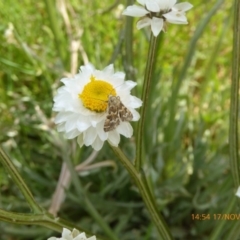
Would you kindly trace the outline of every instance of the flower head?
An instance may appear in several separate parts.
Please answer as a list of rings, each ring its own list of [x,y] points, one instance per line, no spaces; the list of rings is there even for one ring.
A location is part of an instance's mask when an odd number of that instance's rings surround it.
[[[62,236],[61,238],[51,237],[47,239],[50,240],[96,240],[96,238],[97,237],[93,236],[89,238],[87,238],[84,232],[82,233],[79,232],[79,231],[75,229],[74,228],[72,232],[69,230],[65,228],[63,228]]]
[[[137,28],[140,29],[147,26],[151,26],[151,29],[155,38],[161,31],[161,30],[165,31],[165,22],[173,23],[178,24],[188,24],[187,19],[184,13],[193,7],[190,3],[187,2],[175,4],[177,0],[137,0],[138,3],[142,5],[142,6],[135,5],[129,6],[123,11],[123,15],[135,17],[141,17],[137,24]]]
[[[113,146],[118,146],[120,139],[120,134],[128,138],[132,137],[133,131],[132,127],[128,121],[122,121],[120,113],[109,115],[109,97],[115,98],[115,100],[120,100],[123,107],[130,112],[131,118],[132,121],[136,121],[140,118],[139,113],[134,109],[142,106],[142,101],[130,94],[130,90],[137,84],[132,81],[124,81],[125,74],[121,72],[114,73],[113,65],[110,65],[101,71],[95,69],[93,65],[89,64],[88,65],[80,67],[80,72],[71,78],[65,78],[61,80],[64,84],[64,86],[58,89],[57,95],[54,98],[54,103],[53,110],[58,112],[54,122],[59,126],[57,128],[59,132],[64,132],[66,137],[70,139],[78,137],[78,142],[80,146],[91,146],[96,150],[100,150],[106,140]],[[105,126],[106,122],[112,126],[106,130]],[[113,122],[116,121],[115,127],[112,127]],[[115,105],[112,109],[117,109]]]

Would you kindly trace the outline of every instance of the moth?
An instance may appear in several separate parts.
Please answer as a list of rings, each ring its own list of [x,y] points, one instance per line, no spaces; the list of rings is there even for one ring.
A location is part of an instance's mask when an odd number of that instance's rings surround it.
[[[104,125],[104,131],[107,132],[114,130],[120,123],[122,121],[130,121],[133,119],[133,115],[132,114],[124,105],[121,101],[119,96],[115,96],[109,95],[108,102],[107,114]]]

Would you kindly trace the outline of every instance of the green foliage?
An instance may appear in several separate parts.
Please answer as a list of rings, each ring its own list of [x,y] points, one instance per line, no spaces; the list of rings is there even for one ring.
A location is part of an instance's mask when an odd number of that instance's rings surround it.
[[[217,1],[204,2],[195,0],[193,9],[187,13],[189,25],[168,25],[168,30],[161,39],[150,98],[151,104],[148,109],[145,133],[146,174],[154,192],[158,206],[165,218],[175,239],[207,239],[210,234],[220,221],[213,220],[213,214],[225,213],[233,192],[233,185],[229,167],[228,138],[228,114],[229,110],[232,42],[231,2],[225,1],[204,26],[193,47],[191,39],[196,38],[199,27]],[[0,1],[1,16],[0,31],[1,52],[0,57],[0,127],[1,131],[0,140],[40,205],[48,208],[58,180],[63,160],[59,152],[60,147],[51,134],[56,131],[53,123],[52,98],[61,84],[59,80],[69,72],[71,55],[70,47],[73,40],[80,41],[82,48],[78,53],[78,67],[83,64],[85,55],[99,69],[103,69],[112,59],[116,69],[123,70],[126,62],[125,42],[122,42],[122,33],[127,19],[119,14],[120,3],[110,9],[111,1],[64,1],[70,22],[69,26],[60,11],[60,1],[54,10],[58,16],[57,26],[63,41],[61,47],[65,52],[62,57],[59,53],[59,47],[55,42],[55,36],[49,20],[47,8],[43,1],[32,2],[28,0],[16,1]],[[121,240],[139,239],[148,240],[157,239],[157,235],[141,199],[125,169],[121,166],[106,143],[94,162],[100,163],[105,160],[113,160],[118,168],[97,168],[80,174],[81,183],[88,191],[88,197]],[[83,199],[77,197],[72,185],[67,191],[67,195],[58,215],[96,234],[103,234],[100,228],[86,212]],[[136,92],[139,98],[144,74],[148,47],[149,34],[148,30],[138,31],[135,26],[136,20],[134,20],[133,53],[134,75],[138,84]],[[10,211],[29,212],[23,197],[0,165],[0,207]],[[1,240],[25,240],[30,239],[43,240],[52,235],[52,231],[36,226],[13,225],[8,223],[0,223]],[[85,148],[80,152],[75,140],[67,142],[75,164],[79,164],[90,155],[91,149]],[[122,138],[121,147],[130,159],[134,159],[134,144]],[[211,214],[211,220],[202,221],[192,220],[192,214],[207,214]],[[235,227],[226,221],[220,235],[225,236],[230,229]],[[186,57],[191,57],[183,79],[179,80],[184,65],[190,59]],[[58,136],[60,142],[66,142]],[[123,40],[128,41],[128,35]],[[176,92],[179,81],[180,85]]]

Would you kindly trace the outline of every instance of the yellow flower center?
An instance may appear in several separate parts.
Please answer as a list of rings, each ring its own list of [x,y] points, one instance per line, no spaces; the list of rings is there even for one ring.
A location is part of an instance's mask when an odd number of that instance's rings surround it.
[[[106,111],[108,103],[108,99],[109,95],[111,95],[116,96],[116,92],[112,85],[102,80],[98,80],[93,76],[91,76],[90,81],[88,84],[86,84],[81,94],[79,94],[79,97],[82,101],[84,106],[89,109],[93,111],[99,112],[103,112]]]

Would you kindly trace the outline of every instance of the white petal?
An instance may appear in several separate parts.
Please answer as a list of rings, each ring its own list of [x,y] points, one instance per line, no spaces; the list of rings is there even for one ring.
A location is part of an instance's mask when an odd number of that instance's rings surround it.
[[[129,80],[124,82],[126,83],[124,84],[119,87],[119,90],[125,91],[129,91],[137,85],[137,83],[133,81]]]
[[[146,17],[142,19],[137,22],[137,29],[140,29],[145,27],[151,25],[151,19],[147,17]]]
[[[59,240],[55,237],[51,237],[46,240]]]
[[[97,240],[96,237],[97,236],[91,236],[91,237],[86,240]]]
[[[66,131],[65,130],[65,123],[62,123],[57,125],[57,131],[60,132]]]
[[[76,129],[78,118],[74,113],[66,122],[65,127],[66,132],[69,132],[72,131],[75,127]]]
[[[128,138],[130,138],[131,137],[133,133],[133,129],[130,123],[128,122],[121,122],[121,123],[117,128],[117,132]]]
[[[98,151],[102,148],[104,141],[102,141],[98,136],[92,144],[93,149],[97,151]]]
[[[131,112],[133,116],[132,122],[133,121],[138,121],[140,118],[140,114],[134,109],[129,109]]]
[[[63,122],[64,122],[68,119],[69,115],[67,112],[61,112],[57,114],[54,120],[55,123],[57,124]]]
[[[144,6],[145,6],[145,4],[146,0],[137,0],[138,3]]]
[[[193,7],[193,5],[187,2],[182,2],[184,3],[179,3],[173,6],[175,7],[171,8],[176,11],[180,11],[185,12],[189,10]]]
[[[111,80],[110,84],[113,85],[114,88],[118,88],[119,86],[123,85],[125,76],[125,73],[121,72],[117,72],[111,76]]]
[[[62,78],[60,81],[65,84],[66,84],[71,81],[72,81],[72,78]],[[57,90],[59,91],[64,87],[61,87]]]
[[[83,131],[83,136],[84,144],[87,146],[91,145],[95,140],[97,136],[97,133],[94,127],[92,127],[88,128],[84,133]]]
[[[82,147],[84,144],[83,138],[83,134],[80,134],[77,139],[77,141],[80,147]]]
[[[80,235],[80,232],[76,229],[74,228],[72,232],[72,236],[74,237],[74,240],[76,236],[84,236],[86,239],[86,237],[85,233],[81,233]]]
[[[149,13],[147,10],[142,7],[135,5],[131,5],[133,6],[128,6],[123,12],[122,14],[125,15],[135,17],[141,17]]]
[[[163,15],[166,19],[166,21],[174,24],[185,24],[189,23],[187,21],[187,19],[185,15],[178,12],[170,12],[166,14],[163,14]]]
[[[109,141],[111,145],[115,146],[119,146],[118,145],[120,141],[120,137],[119,133],[115,130],[111,131],[108,133],[108,141]]]
[[[153,17],[151,23],[151,29],[153,33],[154,36],[157,37],[161,31],[163,27],[163,19],[161,18],[157,18]]]
[[[160,9],[163,10],[168,10],[172,8],[176,2],[176,0],[156,0],[156,1],[158,4]]]
[[[77,129],[81,132],[85,131],[85,130],[91,126],[91,125],[90,121],[88,121],[85,119],[83,119],[88,117],[81,116],[83,117],[79,118],[76,124]]]
[[[96,128],[98,137],[103,141],[105,141],[106,140],[108,136],[106,132],[104,130],[104,124],[105,120],[101,121],[103,122],[98,123],[97,127]]]
[[[160,8],[157,2],[153,0],[146,0],[146,8],[151,12],[159,12],[160,10]]]
[[[236,193],[235,194],[236,196],[240,198],[240,186],[239,186]]]
[[[106,113],[97,113],[94,115],[89,116],[89,117],[92,127],[96,127],[98,123],[102,121],[103,119],[104,117],[105,119]]]
[[[113,77],[116,77],[118,79],[124,80],[125,76],[125,73],[121,72],[115,72],[113,75]],[[113,80],[113,82],[114,82],[114,81]]]
[[[168,0],[168,6],[167,6],[169,10],[171,8],[176,4],[177,0]]]
[[[104,73],[111,74],[111,75],[114,74],[114,69],[113,64],[108,65],[105,69],[104,67],[103,71]]]
[[[72,139],[78,136],[80,133],[77,129],[73,129],[72,131],[66,132],[65,133],[65,137],[68,139]]]
[[[82,72],[87,71],[91,71],[91,72],[96,69],[95,68],[91,63],[89,63],[85,65],[80,67],[80,71]]]
[[[65,228],[63,228],[62,237],[65,238],[70,238],[71,234],[71,231]]]
[[[76,237],[72,240],[86,240],[86,235],[83,231],[81,234],[77,235],[77,237]],[[76,235],[72,235],[75,236],[76,236]]]
[[[138,108],[142,106],[142,100],[134,96],[130,96],[130,102],[128,104],[129,107],[134,108]]]

